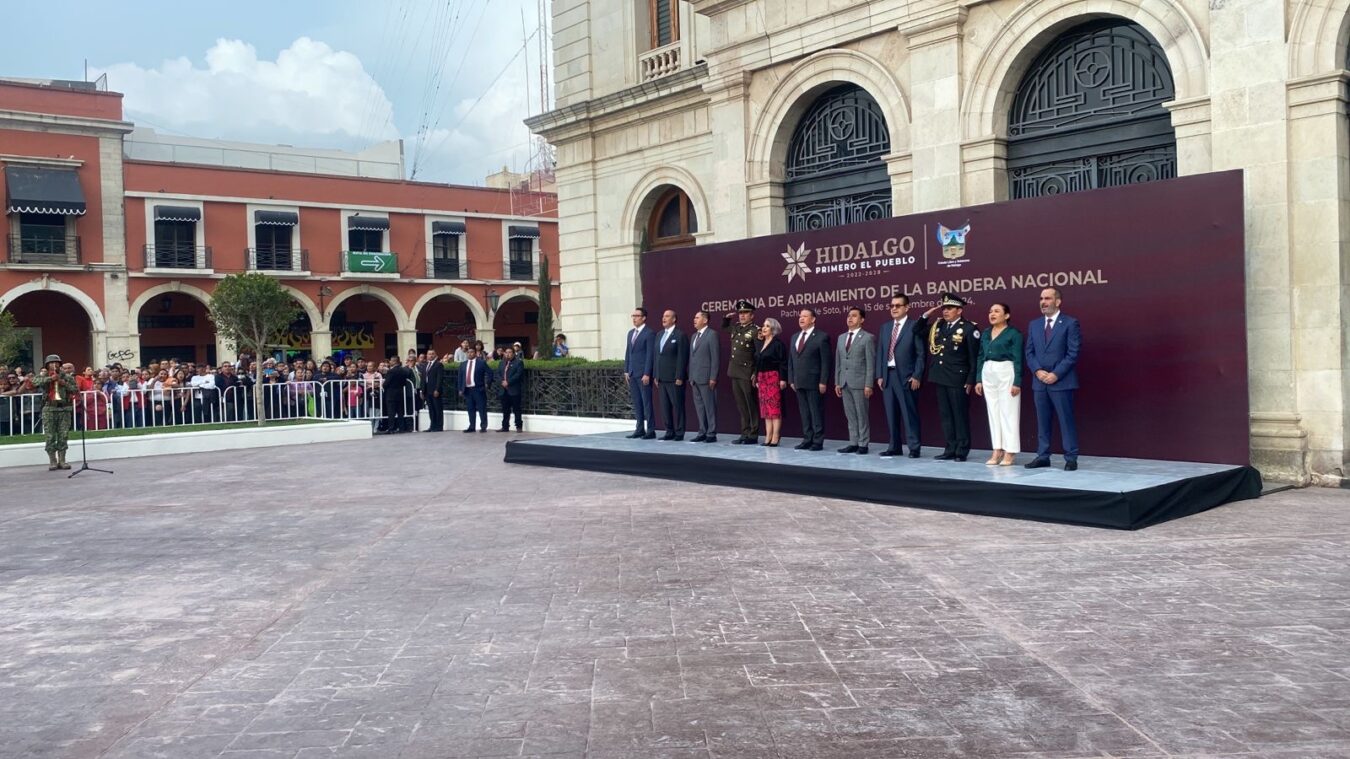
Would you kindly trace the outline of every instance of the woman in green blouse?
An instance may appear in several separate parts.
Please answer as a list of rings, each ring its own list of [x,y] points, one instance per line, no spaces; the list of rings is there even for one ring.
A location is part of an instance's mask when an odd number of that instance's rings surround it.
[[[990,329],[981,341],[975,371],[976,380],[975,391],[986,399],[993,453],[986,466],[1013,466],[1015,453],[1020,453],[1020,388],[1023,369],[1023,335],[1010,324],[1011,310],[1007,304],[993,303],[989,312]]]

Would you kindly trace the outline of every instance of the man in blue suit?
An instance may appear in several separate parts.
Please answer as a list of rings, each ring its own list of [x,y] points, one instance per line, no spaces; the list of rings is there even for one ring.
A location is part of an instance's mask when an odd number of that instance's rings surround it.
[[[457,386],[460,395],[465,398],[469,427],[463,431],[469,433],[474,432],[476,423],[478,432],[487,432],[487,388],[491,381],[491,373],[484,358],[478,356],[476,349],[470,347],[467,352],[467,359],[460,365],[457,375]]]
[[[1027,331],[1025,351],[1027,368],[1032,372],[1034,396],[1038,427],[1038,444],[1036,458],[1024,466],[1029,469],[1050,467],[1051,423],[1052,414],[1058,421],[1063,445],[1066,471],[1076,471],[1079,452],[1073,405],[1074,392],[1079,388],[1076,367],[1081,339],[1079,321],[1060,312],[1061,294],[1057,288],[1045,288],[1040,295],[1040,309],[1043,316],[1029,324]]]
[[[628,382],[637,426],[635,432],[627,437],[634,439],[655,439],[653,412],[653,386],[654,364],[657,351],[655,331],[646,326],[647,310],[643,307],[636,307],[631,314],[633,326],[627,336],[625,351],[625,378]]]
[[[920,424],[917,405],[918,391],[924,371],[924,344],[917,338],[916,327],[922,328],[924,322],[908,316],[909,298],[902,294],[896,294],[890,300],[890,320],[882,324],[879,331],[876,367],[876,385],[882,391],[889,434],[889,446],[880,455],[884,457],[893,457],[902,454],[902,432],[911,459],[920,457]]]

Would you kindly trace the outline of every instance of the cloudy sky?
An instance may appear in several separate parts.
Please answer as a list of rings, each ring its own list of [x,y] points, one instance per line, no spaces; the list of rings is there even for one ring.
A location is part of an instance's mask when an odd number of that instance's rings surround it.
[[[192,136],[355,150],[386,139],[403,139],[407,170],[421,180],[476,184],[504,165],[524,169],[533,151],[522,119],[539,111],[539,62],[537,36],[524,46],[524,37],[539,34],[535,0],[286,0],[189,3],[154,0],[115,4],[106,0],[48,0],[13,4],[6,12],[6,27],[12,31],[0,47],[0,76],[82,79],[87,58],[91,78],[106,72],[110,89],[124,93],[127,119],[162,131]]]

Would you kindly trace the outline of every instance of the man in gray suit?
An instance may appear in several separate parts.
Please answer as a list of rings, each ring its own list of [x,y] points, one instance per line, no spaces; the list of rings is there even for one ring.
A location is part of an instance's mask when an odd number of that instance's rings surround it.
[[[692,391],[699,433],[691,442],[716,443],[716,379],[720,367],[718,334],[708,328],[709,316],[706,311],[697,311],[693,318],[694,333],[690,337],[688,376]]]
[[[838,338],[835,357],[835,392],[843,401],[849,436],[848,445],[839,449],[839,453],[867,454],[870,440],[869,402],[873,392],[872,383],[875,373],[875,342],[873,336],[862,329],[865,314],[862,308],[855,306],[848,309],[847,324],[849,330]]]

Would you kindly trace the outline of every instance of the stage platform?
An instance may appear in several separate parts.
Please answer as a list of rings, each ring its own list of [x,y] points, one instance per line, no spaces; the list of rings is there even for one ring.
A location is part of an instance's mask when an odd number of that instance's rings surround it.
[[[1055,467],[1027,470],[1021,465],[1034,457],[1019,453],[1017,466],[985,467],[990,451],[973,451],[967,462],[939,461],[931,458],[941,450],[928,447],[920,459],[878,457],[885,446],[872,446],[869,456],[835,453],[845,442],[828,441],[820,453],[793,450],[799,439],[784,438],[778,448],[732,445],[728,436],[713,444],[627,439],[626,433],[604,433],[507,442],[505,462],[614,473],[966,513],[1117,529],[1137,529],[1198,513],[1232,501],[1254,498],[1262,493],[1261,475],[1252,467],[1120,458],[1080,457],[1078,471],[1065,472],[1057,455]]]

